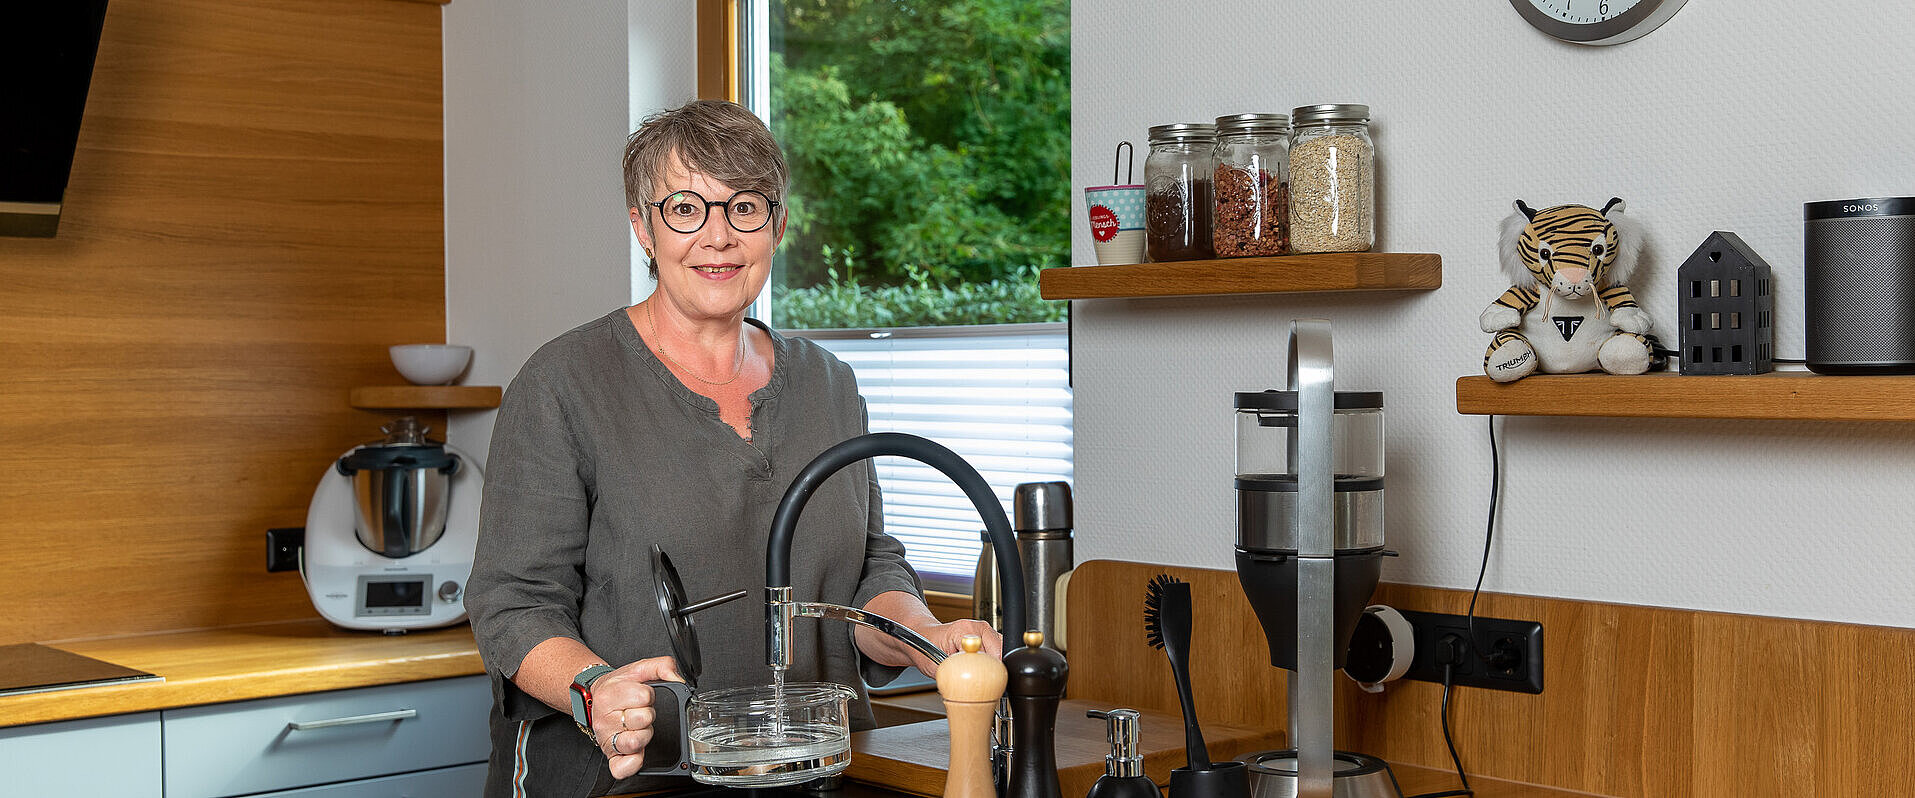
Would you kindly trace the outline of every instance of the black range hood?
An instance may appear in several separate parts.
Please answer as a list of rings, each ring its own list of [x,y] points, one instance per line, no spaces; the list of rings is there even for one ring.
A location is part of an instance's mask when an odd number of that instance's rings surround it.
[[[102,29],[107,0],[8,0],[0,5],[0,236],[52,237],[56,234]]]

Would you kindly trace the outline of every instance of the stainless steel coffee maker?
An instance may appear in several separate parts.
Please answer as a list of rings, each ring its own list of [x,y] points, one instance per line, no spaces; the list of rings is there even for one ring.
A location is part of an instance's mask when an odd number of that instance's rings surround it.
[[[1240,582],[1263,627],[1273,666],[1288,669],[1289,750],[1264,752],[1249,757],[1253,796],[1260,798],[1394,798],[1399,794],[1386,765],[1374,756],[1334,750],[1334,673],[1342,664],[1358,620],[1379,580],[1384,547],[1383,403],[1381,393],[1334,391],[1330,322],[1315,319],[1293,321],[1290,328],[1288,390],[1236,394],[1238,529],[1236,560]]]

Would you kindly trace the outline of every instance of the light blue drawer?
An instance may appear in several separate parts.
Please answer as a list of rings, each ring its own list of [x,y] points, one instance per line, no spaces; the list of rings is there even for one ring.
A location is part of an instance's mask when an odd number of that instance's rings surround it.
[[[157,712],[143,713],[0,729],[0,796],[113,796],[117,798],[161,798],[161,715]]]
[[[220,798],[342,782],[485,761],[489,750],[487,719],[492,699],[486,676],[469,677],[319,693],[164,711],[165,798]]]
[[[252,798],[477,798],[482,792],[486,774],[486,764],[476,764],[394,776],[259,795]]]

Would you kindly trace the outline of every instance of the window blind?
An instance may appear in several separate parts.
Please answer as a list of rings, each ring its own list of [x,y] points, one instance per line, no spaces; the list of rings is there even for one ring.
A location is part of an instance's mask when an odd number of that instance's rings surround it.
[[[1072,394],[1068,384],[1068,337],[1065,323],[879,330],[787,330],[784,334],[811,338],[854,369],[867,404],[870,430],[906,432],[928,438],[948,447],[973,465],[993,488],[1007,515],[1017,483],[1073,480]],[[929,588],[968,593],[981,543],[982,522],[968,498],[944,475],[911,459],[884,456],[875,463],[883,492],[885,529],[907,546],[907,557]]]

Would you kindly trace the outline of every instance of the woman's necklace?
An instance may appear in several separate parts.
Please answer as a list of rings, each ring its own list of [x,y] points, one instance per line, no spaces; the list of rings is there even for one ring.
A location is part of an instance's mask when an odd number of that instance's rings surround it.
[[[710,386],[724,386],[736,381],[741,376],[745,358],[745,340],[742,333],[740,337],[739,350],[733,375],[728,379],[717,382],[704,379],[683,364],[671,357],[665,348],[657,331],[652,305],[646,304],[648,327],[652,334],[652,340],[658,351],[666,360],[697,381]]]

